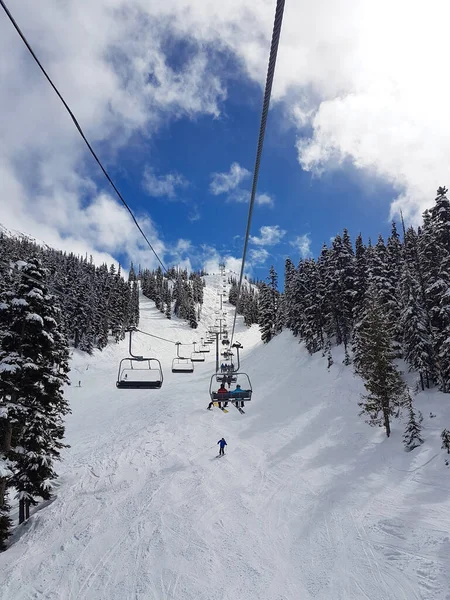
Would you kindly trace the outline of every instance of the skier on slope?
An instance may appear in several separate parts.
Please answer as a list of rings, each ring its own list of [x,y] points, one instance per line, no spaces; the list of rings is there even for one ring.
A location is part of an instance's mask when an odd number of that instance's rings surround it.
[[[224,454],[224,449],[227,444],[227,443],[224,438],[223,438],[216,443],[220,445],[219,454],[219,456],[223,456],[225,453]]]

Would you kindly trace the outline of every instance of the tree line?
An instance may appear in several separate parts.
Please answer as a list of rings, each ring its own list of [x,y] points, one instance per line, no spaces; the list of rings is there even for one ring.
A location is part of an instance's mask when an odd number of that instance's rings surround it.
[[[140,268],[136,276],[133,265],[130,271],[130,279],[132,278],[140,280],[143,295],[154,301],[156,307],[169,319],[174,315],[187,321],[192,329],[196,329],[201,318],[201,310],[203,302],[203,290],[206,284],[202,277],[204,272],[189,272],[185,269],[177,269],[173,267],[169,269],[164,274],[160,266],[155,270],[146,269],[141,272]]]
[[[370,239],[366,245],[361,235],[357,236],[354,246],[347,229],[335,237],[330,246],[324,244],[319,257],[301,259],[296,267],[288,257],[285,264],[284,294],[277,291],[276,276],[273,266],[259,300],[259,322],[263,341],[267,342],[285,326],[304,343],[310,354],[321,351],[332,365],[332,346],[343,345],[345,354],[344,364],[353,364],[356,373],[362,377],[366,391],[360,404],[361,412],[370,424],[383,426],[389,437],[391,419],[405,409],[409,417],[405,438],[405,446],[410,449],[421,443],[420,430],[421,415],[414,408],[410,392],[401,375],[397,359],[404,359],[410,371],[417,373],[417,390],[435,386],[444,393],[450,393],[450,204],[445,187],[439,187],[433,208],[424,212],[422,226],[404,228],[400,237],[395,221],[386,242],[380,234],[374,246]],[[443,448],[450,450],[450,433],[446,429],[442,434]]]
[[[52,483],[56,477],[55,465],[64,446],[64,418],[71,411],[62,391],[69,382],[69,345],[92,354],[94,348],[103,349],[108,342],[121,340],[129,326],[139,324],[139,303],[137,282],[125,282],[119,270],[105,265],[96,267],[91,260],[40,246],[27,238],[12,237],[2,233],[0,239],[0,549],[4,549],[11,530],[10,503],[14,492],[19,504],[19,523],[29,517],[30,507],[51,497]]]

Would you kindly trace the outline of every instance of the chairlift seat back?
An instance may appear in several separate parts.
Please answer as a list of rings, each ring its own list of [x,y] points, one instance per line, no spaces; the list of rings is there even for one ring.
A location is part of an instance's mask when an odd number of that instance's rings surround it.
[[[251,401],[252,391],[250,390],[246,391],[244,390],[241,392],[232,393],[230,392],[223,393],[211,392],[211,400],[225,401],[236,400]]]
[[[172,373],[194,373],[194,366],[190,358],[183,358],[175,358],[172,363]]]

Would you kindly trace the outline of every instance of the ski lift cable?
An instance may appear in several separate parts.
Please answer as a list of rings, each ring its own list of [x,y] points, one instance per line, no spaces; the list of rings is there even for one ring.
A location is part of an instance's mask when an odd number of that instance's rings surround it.
[[[40,69],[69,114],[75,126],[88,148],[93,157],[97,163],[116,194],[129,213],[134,223],[161,266],[166,273],[169,272],[155,250],[139,224],[134,214],[114,183],[95,152],[85,135],[75,116],[65,100],[42,65],[8,8],[3,0],[0,0],[0,4],[30,53]]]
[[[250,232],[258,179],[266,126],[271,96],[272,87],[280,36],[284,10],[285,0],[277,0],[277,1],[268,67],[265,88],[261,119],[259,135],[256,155],[249,208],[240,274],[231,338],[231,344],[233,341],[241,291]]]
[[[141,330],[137,328],[136,327],[135,331],[143,334],[160,340],[165,341],[174,345],[179,344],[183,346],[191,346],[195,344],[193,343],[188,344],[184,343],[178,342],[161,337]]]

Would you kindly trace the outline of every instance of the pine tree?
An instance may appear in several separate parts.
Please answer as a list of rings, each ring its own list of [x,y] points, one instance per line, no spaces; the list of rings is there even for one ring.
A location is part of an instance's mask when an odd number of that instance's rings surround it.
[[[7,499],[8,484],[11,476],[10,463],[8,459],[10,452],[12,428],[7,409],[2,400],[0,403],[0,552],[6,548],[6,542],[9,536],[12,522],[9,516],[10,508]]]
[[[423,270],[427,311],[429,316],[435,369],[439,387],[444,392],[450,392],[450,299],[448,292],[450,285],[450,204],[446,196],[447,189],[441,186],[437,192],[436,203],[431,211],[425,211],[423,216],[424,222],[419,239],[419,255]]]
[[[136,274],[134,269],[133,262],[131,262],[129,273],[128,281],[131,282],[135,282],[137,278],[136,279]]]
[[[400,343],[402,339],[402,330],[400,324],[400,314],[401,310],[400,303],[399,285],[403,268],[403,256],[402,246],[395,222],[393,220],[391,228],[391,234],[387,241],[386,250],[386,268],[387,286],[390,291],[389,295],[390,297],[388,307],[387,305],[388,318],[393,327],[393,337],[396,342],[395,349],[398,357],[402,356]]]
[[[419,410],[417,414],[413,406],[412,400],[409,396],[408,401],[408,421],[403,438],[406,451],[410,451],[419,446],[423,443],[423,439],[421,437],[422,426],[421,425],[423,418]]]
[[[361,233],[356,237],[355,246],[355,287],[354,310],[354,318],[357,319],[359,313],[362,308],[368,284],[368,266],[367,262],[366,249],[363,242]]]
[[[36,504],[36,497],[50,498],[50,483],[56,476],[53,466],[54,460],[58,459],[64,433],[62,418],[69,412],[62,390],[63,385],[68,382],[68,345],[59,327],[59,310],[54,297],[48,294],[45,281],[46,274],[38,259],[32,258],[22,269],[20,282],[15,293],[9,294],[9,302],[5,303],[3,316],[8,323],[8,333],[3,337],[0,361],[9,367],[0,372],[0,395],[9,397],[12,438],[10,457],[14,464],[14,473],[12,481],[18,492],[20,501],[19,521],[23,521],[28,514],[30,504]]]
[[[290,258],[287,258],[285,262],[285,282],[284,286],[285,294],[284,292],[285,300],[285,324],[289,329],[293,330],[297,320],[295,296],[296,288],[296,269]]]
[[[421,297],[419,284],[410,271],[410,267],[406,261],[404,266],[400,284],[402,308],[400,318],[400,322],[403,339],[403,352],[405,359],[409,365],[410,369],[419,373],[422,390],[425,386],[424,377],[427,384],[429,388],[429,377],[432,367],[432,346],[427,325],[427,316],[425,311],[421,304]]]
[[[259,310],[260,320],[259,322],[261,334],[261,340],[265,343],[269,343],[273,336],[274,322],[274,318],[272,302],[272,292],[266,283],[263,283],[260,288],[259,301]]]
[[[375,426],[384,426],[388,438],[391,432],[390,423],[391,417],[406,403],[406,387],[393,362],[392,347],[392,340],[388,321],[383,309],[383,303],[375,284],[371,284],[367,292],[363,311],[355,329],[354,348],[354,364],[356,373],[362,377],[368,394],[363,396],[363,401],[358,405],[362,408],[360,415],[367,415],[369,424]]]
[[[450,454],[450,432],[446,429],[444,429],[441,434],[442,443],[441,448],[447,450],[447,454]]]

